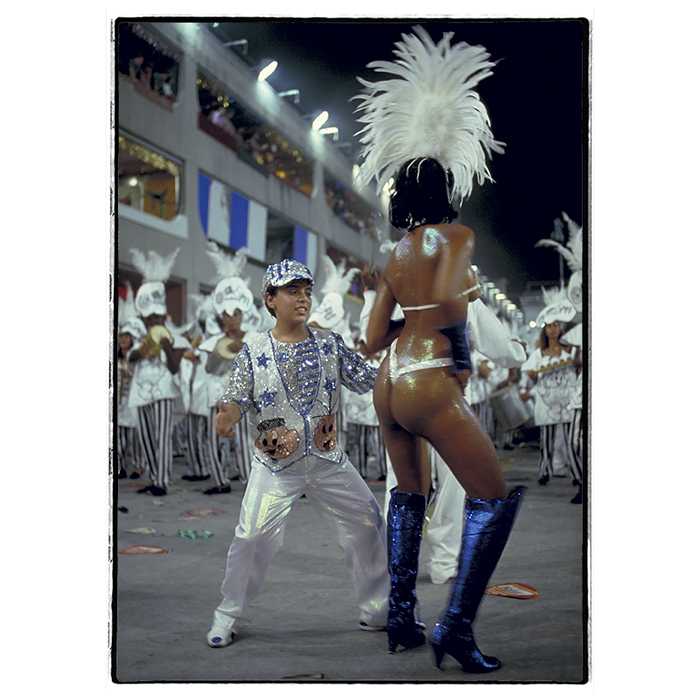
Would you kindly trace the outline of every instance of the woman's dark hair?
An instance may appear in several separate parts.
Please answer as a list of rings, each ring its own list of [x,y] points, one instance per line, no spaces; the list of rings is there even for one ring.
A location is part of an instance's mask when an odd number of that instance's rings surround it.
[[[545,324],[542,328],[540,334],[538,343],[538,347],[542,350],[546,349],[549,344],[549,340],[546,333],[545,326],[549,324]],[[570,344],[561,341],[562,336],[566,333],[568,325],[561,321],[555,321],[560,325],[559,343],[562,347],[567,348],[571,348]]]
[[[423,224],[434,224],[451,222],[458,216],[457,212],[451,205],[449,194],[454,181],[451,171],[445,170],[437,160],[428,157],[412,159],[403,164],[395,177],[394,191],[391,196],[389,210],[390,223],[396,228],[409,230]]]

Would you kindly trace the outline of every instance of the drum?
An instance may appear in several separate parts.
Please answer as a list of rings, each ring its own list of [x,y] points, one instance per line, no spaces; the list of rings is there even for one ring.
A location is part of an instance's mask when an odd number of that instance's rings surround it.
[[[520,397],[518,387],[515,383],[493,393],[490,398],[491,406],[497,422],[498,430],[507,431],[513,430],[525,424],[531,418],[525,404]]]

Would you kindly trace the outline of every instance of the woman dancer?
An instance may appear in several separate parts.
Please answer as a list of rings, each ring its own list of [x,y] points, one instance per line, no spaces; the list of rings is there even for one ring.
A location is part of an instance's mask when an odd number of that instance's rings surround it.
[[[486,110],[474,89],[494,65],[485,49],[460,43],[450,47],[451,34],[445,34],[437,46],[420,26],[396,45],[397,63],[377,62],[369,65],[392,78],[374,83],[361,80],[368,92],[360,97],[363,151],[362,181],[377,180],[379,190],[394,176],[390,202],[390,223],[407,232],[392,253],[380,283],[367,334],[367,348],[370,353],[392,345],[375,383],[374,400],[384,437],[399,483],[391,498],[388,524],[390,592],[387,628],[390,651],[418,646],[426,640],[414,617],[416,579],[421,532],[430,473],[420,451],[421,437],[429,440],[470,496],[465,501],[465,516],[459,566],[447,607],[432,633],[431,643],[438,669],[445,653],[455,658],[466,672],[490,672],[502,666],[498,658],[482,655],[475,642],[472,627],[481,598],[508,539],[524,488],[518,487],[508,494],[494,448],[465,403],[463,393],[471,368],[466,332],[467,303],[478,296],[470,266],[476,237],[468,227],[451,223],[457,215],[450,201],[460,202],[470,192],[474,175],[480,183],[490,178],[485,157],[492,151],[501,151],[502,144],[493,139]],[[405,322],[390,322],[397,302],[403,309]]]
[[[569,426],[574,412],[568,407],[576,389],[577,366],[578,362],[576,350],[561,340],[565,324],[573,318],[575,311],[564,294],[560,293],[550,298],[550,303],[540,314],[537,321],[541,328],[538,346],[523,366],[534,386],[531,392],[535,398],[535,422],[540,428],[540,455],[538,483],[543,486],[548,483],[553,474],[568,465],[575,480],[580,476],[570,463],[570,455],[567,447]]]

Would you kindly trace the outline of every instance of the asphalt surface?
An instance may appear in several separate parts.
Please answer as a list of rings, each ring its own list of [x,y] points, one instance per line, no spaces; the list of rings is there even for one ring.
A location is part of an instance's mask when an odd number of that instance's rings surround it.
[[[581,682],[586,678],[584,626],[584,507],[568,502],[576,491],[568,478],[555,478],[544,488],[536,483],[537,452],[530,447],[499,453],[509,484],[524,483],[529,486],[514,532],[490,583],[523,582],[537,589],[540,597],[526,601],[485,595],[475,627],[477,641],[484,652],[502,659],[504,668],[485,676],[465,675],[454,660],[446,659],[442,672],[434,668],[428,646],[398,654],[388,654],[385,633],[360,631],[351,583],[334,532],[305,498],[297,502],[289,519],[284,547],[272,562],[263,590],[250,606],[250,617],[231,646],[221,649],[209,649],[204,638],[217,603],[225,558],[237,520],[244,487],[236,482],[232,494],[207,497],[200,492],[212,482],[192,483],[180,480],[185,467],[182,458],[175,461],[175,480],[167,496],[159,498],[135,493],[144,480],[120,480],[114,510],[118,525],[114,553],[133,544],[164,548],[164,554],[117,555],[116,593],[117,613],[112,622],[116,630],[114,677],[121,682],[167,681],[434,682]],[[446,603],[450,584],[435,585],[421,572],[417,587],[422,616],[430,629]],[[182,539],[176,532],[187,529],[214,533],[206,539]],[[196,519],[188,519],[183,514],[200,508],[221,511]],[[381,505],[384,497],[384,483],[368,482]],[[127,532],[139,528],[152,528],[156,534]],[[128,508],[128,513],[117,512],[117,506]]]

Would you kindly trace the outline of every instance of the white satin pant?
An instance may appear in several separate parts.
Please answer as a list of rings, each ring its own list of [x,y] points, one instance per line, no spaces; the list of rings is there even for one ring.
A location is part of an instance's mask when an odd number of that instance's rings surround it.
[[[426,510],[426,520],[423,532],[423,545],[426,567],[432,582],[436,584],[444,584],[457,573],[462,534],[465,502],[465,492],[444,461],[433,448],[429,446],[433,486],[436,492],[430,505]],[[387,474],[384,513],[385,522],[388,513],[390,490],[396,486],[397,482],[390,459],[387,453]]]
[[[221,588],[223,599],[215,613],[215,619],[223,617],[236,631],[238,619],[244,618],[247,605],[260,590],[272,558],[282,545],[286,522],[294,503],[302,494],[337,526],[340,542],[345,554],[360,611],[359,620],[371,625],[382,626],[386,625],[389,584],[387,567],[386,532],[379,506],[371,491],[347,457],[338,465],[313,456],[309,456],[275,475],[257,460],[252,460],[251,474],[244,496],[234,538],[228,552],[225,575]]]

